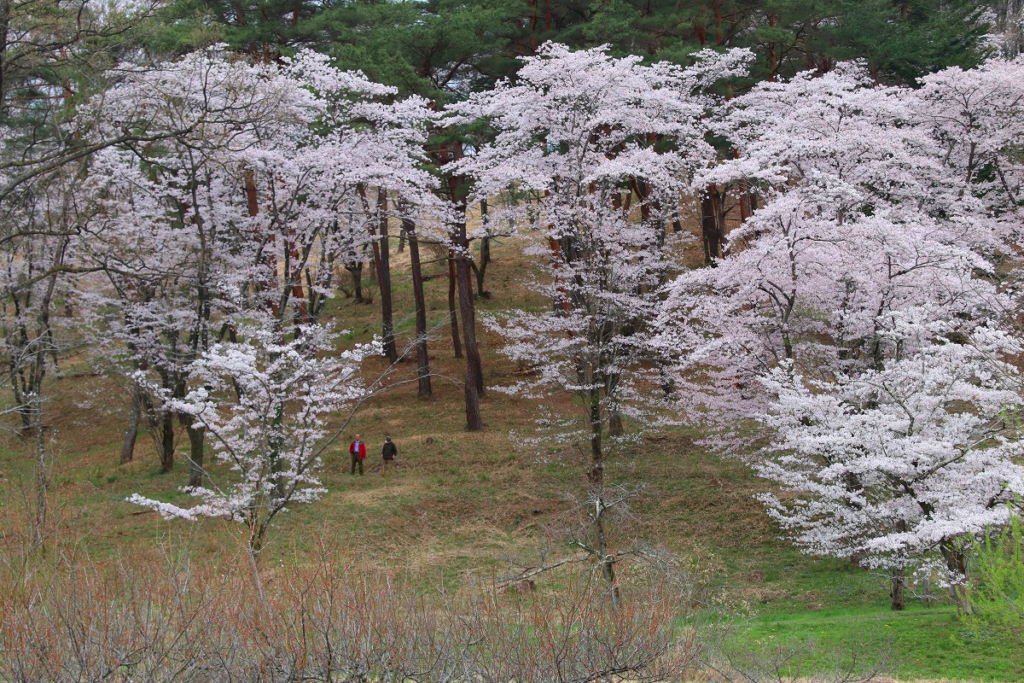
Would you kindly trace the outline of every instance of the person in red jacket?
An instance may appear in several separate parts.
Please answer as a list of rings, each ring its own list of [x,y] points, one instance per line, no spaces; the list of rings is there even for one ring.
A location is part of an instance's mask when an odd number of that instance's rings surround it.
[[[360,476],[364,475],[363,462],[366,456],[366,447],[365,443],[361,441],[361,436],[357,434],[350,446],[351,464],[351,474],[354,475],[358,464],[358,467]]]

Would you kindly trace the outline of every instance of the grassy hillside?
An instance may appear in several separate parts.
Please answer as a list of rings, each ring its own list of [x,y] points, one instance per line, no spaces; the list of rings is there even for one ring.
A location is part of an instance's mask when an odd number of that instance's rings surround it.
[[[322,542],[344,554],[354,568],[384,565],[407,570],[427,583],[501,576],[511,564],[530,565],[552,541],[544,529],[571,505],[566,496],[582,490],[581,472],[570,453],[523,447],[509,436],[510,431],[528,432],[541,411],[574,409],[566,403],[543,406],[491,390],[482,404],[486,431],[472,435],[463,432],[461,362],[454,360],[447,326],[446,267],[438,261],[427,269],[431,325],[437,325],[431,345],[435,395],[428,401],[417,400],[415,383],[403,384],[374,400],[356,416],[329,459],[323,479],[330,493],[279,518],[262,560],[283,566],[304,560]],[[843,563],[805,557],[783,541],[752,494],[765,488],[741,462],[713,457],[695,445],[697,434],[679,428],[651,436],[634,453],[609,465],[611,481],[646,484],[645,496],[637,503],[636,535],[678,553],[728,612],[733,642],[753,647],[806,644],[803,664],[825,669],[829,653],[858,641],[895,653],[894,673],[905,679],[1024,681],[1024,642],[1007,634],[969,632],[948,606],[916,606],[904,613],[889,613],[885,579]],[[61,528],[99,561],[112,560],[128,548],[187,547],[197,560],[215,564],[238,552],[244,542],[237,529],[215,519],[196,524],[168,520],[123,502],[133,492],[181,504],[189,498],[177,489],[188,479],[182,457],[173,473],[162,476],[148,435],[139,437],[135,463],[119,467],[117,460],[127,412],[127,394],[115,379],[93,373],[95,368],[84,361],[63,368],[64,378],[51,380],[47,425],[54,461],[53,506]],[[0,473],[4,494],[0,523],[10,531],[2,542],[16,545],[32,480],[31,443],[7,435],[0,444]],[[546,303],[522,285],[520,245],[509,242],[492,247],[495,260],[487,274],[492,298],[479,301],[483,313],[518,306],[542,306]],[[401,469],[386,478],[374,472],[356,478],[349,475],[348,440],[358,431],[370,445],[368,464],[376,464],[383,436],[391,434],[398,446]],[[330,313],[357,340],[366,340],[379,330],[378,307],[339,297]],[[498,353],[501,339],[485,331],[481,336],[487,385],[508,384],[518,371]],[[399,335],[406,341],[412,331],[412,295],[407,276],[395,277]],[[366,368],[367,377],[375,377],[384,367],[383,360]],[[402,273],[405,254],[395,254],[395,268]],[[416,369],[409,363],[400,372],[409,377]],[[183,433],[178,449],[188,449]]]

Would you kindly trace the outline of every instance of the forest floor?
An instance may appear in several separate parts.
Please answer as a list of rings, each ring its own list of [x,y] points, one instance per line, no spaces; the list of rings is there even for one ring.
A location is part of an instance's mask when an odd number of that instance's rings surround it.
[[[581,468],[570,452],[524,445],[509,433],[530,434],[537,417],[575,408],[565,401],[544,405],[491,390],[482,403],[485,431],[465,433],[460,362],[454,359],[447,324],[447,270],[442,260],[427,266],[430,320],[436,326],[431,347],[435,396],[417,401],[414,381],[380,395],[357,414],[327,459],[323,480],[329,492],[313,505],[298,505],[276,523],[261,561],[284,566],[311,557],[322,543],[341,555],[353,570],[379,565],[409,572],[425,585],[500,578],[513,566],[534,565],[552,543],[545,529],[570,507],[570,496],[583,491]],[[833,654],[857,644],[876,654],[886,650],[894,655],[892,674],[901,680],[1024,681],[1024,644],[1017,635],[969,630],[946,603],[890,613],[885,579],[842,562],[806,557],[784,541],[753,495],[766,488],[741,461],[712,456],[694,443],[699,434],[679,428],[649,436],[635,452],[613,460],[606,474],[612,482],[645,485],[645,493],[635,506],[634,535],[676,553],[730,616],[732,642],[756,647],[807,646],[800,658],[807,668],[828,670]],[[160,474],[152,442],[140,434],[135,461],[120,467],[118,457],[126,419],[128,395],[121,384],[84,363],[63,367],[64,378],[50,380],[47,426],[53,461],[52,515],[96,561],[112,560],[131,548],[186,547],[196,560],[217,564],[242,547],[242,534],[226,522],[167,521],[123,501],[132,492],[179,504],[189,500],[179,489],[188,476],[182,456],[171,474]],[[479,302],[480,314],[547,304],[522,284],[523,262],[518,244],[495,244],[486,287],[493,295]],[[12,524],[32,493],[32,444],[10,435],[0,442],[0,525]],[[347,444],[356,432],[369,443],[368,466],[377,464],[384,435],[394,437],[402,467],[386,478],[375,472],[350,476]],[[338,296],[330,315],[359,342],[379,331],[379,308]],[[518,370],[499,354],[500,337],[480,331],[487,386],[510,385]],[[413,327],[411,286],[402,274],[406,254],[394,254],[397,329],[402,341],[408,341]],[[367,364],[367,379],[385,370],[381,361]],[[410,378],[416,370],[411,361],[399,371]],[[188,451],[187,439],[179,438],[179,450]]]

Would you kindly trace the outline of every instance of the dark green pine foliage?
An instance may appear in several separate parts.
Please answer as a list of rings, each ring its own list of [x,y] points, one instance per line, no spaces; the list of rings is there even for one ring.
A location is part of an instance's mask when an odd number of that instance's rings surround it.
[[[947,0],[943,2],[912,0],[897,3],[890,0],[843,0],[840,4],[843,10],[842,21],[822,27],[815,49],[833,61],[848,59],[864,59],[875,76],[881,80],[911,83],[921,75],[951,66],[973,67],[988,54],[980,41],[990,28],[982,19],[988,4],[974,0]]]
[[[496,79],[513,74],[518,66],[516,59],[520,43],[527,32],[524,16],[528,11],[527,4],[521,0],[426,0],[419,2],[373,2],[364,0],[326,10],[309,22],[326,41],[323,46],[341,68],[362,70],[372,79],[398,87],[404,93],[421,95],[437,103],[490,87]]]
[[[581,48],[608,43],[616,54],[640,54],[647,57],[685,63],[693,51],[702,48],[750,47],[758,55],[752,70],[752,82],[789,75],[808,69],[827,70],[840,60],[863,59],[878,79],[908,82],[922,74],[952,65],[972,66],[985,56],[979,41],[989,28],[981,19],[989,3],[972,0],[953,0],[941,3],[921,0],[612,0],[560,0],[551,11],[550,28],[537,34]]]
[[[863,59],[878,79],[911,83],[918,75],[951,65],[972,66],[984,56],[979,40],[988,29],[980,19],[989,5],[979,0],[737,0],[178,0],[154,43],[160,52],[176,52],[219,39],[259,59],[272,60],[306,46],[331,54],[342,68],[359,68],[372,78],[439,102],[490,86],[495,79],[514,74],[519,56],[531,54],[548,39],[582,48],[605,44],[616,54],[635,54],[682,63],[698,48],[750,47],[758,54],[749,82],[788,76],[807,69],[826,70],[842,59]]]
[[[257,61],[272,61],[303,46],[318,47],[321,41],[308,25],[308,21],[322,12],[331,5],[313,0],[178,0],[170,6],[171,15],[162,35],[157,36],[159,50],[178,54],[194,47],[196,42],[211,41],[223,41],[237,50],[247,52]],[[180,41],[187,50],[180,50],[174,41]]]

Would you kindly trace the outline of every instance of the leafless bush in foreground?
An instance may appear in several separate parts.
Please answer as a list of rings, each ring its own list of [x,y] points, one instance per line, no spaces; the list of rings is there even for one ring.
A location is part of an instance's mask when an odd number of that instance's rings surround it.
[[[558,591],[515,595],[485,587],[467,588],[455,594],[422,591],[395,574],[364,571],[323,558],[312,566],[269,571],[200,571],[185,563],[132,560],[113,567],[100,567],[86,561],[66,559],[30,577],[3,576],[0,597],[0,681],[13,683],[107,681],[142,683],[231,681],[256,682],[322,681],[528,683],[604,681],[684,681],[701,653],[703,640],[697,627],[687,626],[671,593],[655,588],[637,589],[619,609],[613,609],[603,585],[588,573],[570,574]]]

